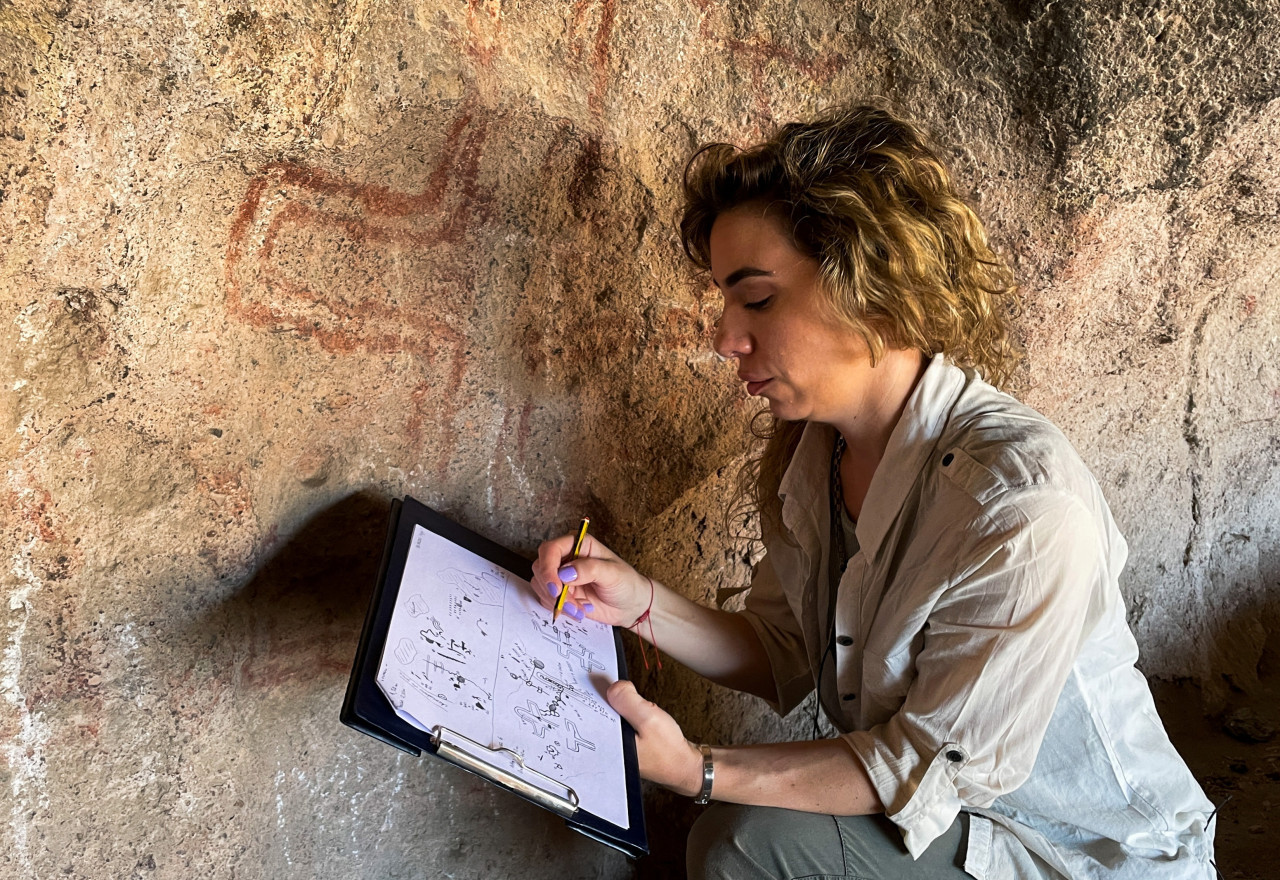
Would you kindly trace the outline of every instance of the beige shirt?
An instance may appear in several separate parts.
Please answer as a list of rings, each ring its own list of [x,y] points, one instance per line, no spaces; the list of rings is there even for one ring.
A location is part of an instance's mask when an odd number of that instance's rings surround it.
[[[1206,828],[1213,808],[1164,733],[1144,677],[1133,667],[1139,652],[1127,624],[1117,580],[1128,554],[1098,485],[1064,436],[1045,417],[936,356],[912,395],[871,483],[856,526],[857,549],[840,581],[835,610],[836,724],[861,762],[910,852],[916,857],[966,809],[971,821],[965,868],[972,876],[999,880],[1023,875],[1027,849],[1070,878],[1211,878],[1212,835]],[[783,525],[792,539],[766,534],[767,554],[757,566],[744,612],[768,652],[777,688],[775,708],[785,715],[811,691],[828,641],[829,472],[834,433],[829,427],[810,424],[780,487]]]

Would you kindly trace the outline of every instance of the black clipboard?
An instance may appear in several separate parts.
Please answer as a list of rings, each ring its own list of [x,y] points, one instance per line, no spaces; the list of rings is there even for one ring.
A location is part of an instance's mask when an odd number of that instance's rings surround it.
[[[421,526],[527,580],[532,578],[532,562],[456,523],[407,495],[403,501],[392,500],[390,524],[375,589],[364,623],[340,715],[343,724],[418,757],[425,751],[474,773],[523,798],[563,816],[570,828],[635,858],[648,853],[648,840],[644,822],[642,794],[633,729],[623,720],[621,729],[630,827],[622,828],[577,807],[571,788],[568,798],[560,798],[541,793],[502,770],[476,759],[476,744],[466,740],[468,748],[457,748],[462,737],[440,728],[429,734],[400,719],[378,686],[376,677],[415,526]],[[626,678],[626,664],[620,632],[614,630],[620,676]]]

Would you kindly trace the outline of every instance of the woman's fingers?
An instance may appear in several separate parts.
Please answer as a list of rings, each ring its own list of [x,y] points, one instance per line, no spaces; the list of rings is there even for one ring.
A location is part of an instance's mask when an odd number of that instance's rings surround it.
[[[557,575],[558,569],[567,564],[571,564],[573,547],[577,536],[570,534],[546,541],[539,548],[538,558],[534,562],[533,569],[536,582],[553,583],[558,587],[561,581]],[[607,547],[589,534],[584,540],[581,548],[579,558],[614,560],[618,558]]]
[[[562,612],[579,621],[583,620],[586,614],[590,614],[596,608],[591,601],[566,599]],[[554,607],[559,595],[561,588],[552,583],[546,583],[545,588],[545,595],[539,596],[544,606],[549,608]]]
[[[535,582],[541,583],[548,594],[553,586],[557,595],[560,584],[571,585],[571,594],[576,596],[578,592],[573,586],[597,583],[607,586],[615,585],[619,577],[618,566],[615,559],[582,555],[575,559],[564,556],[557,556],[558,548],[548,546],[558,542],[549,542],[540,549],[539,558],[534,567]]]
[[[576,535],[565,535],[542,544],[533,567],[532,587],[536,598],[544,608],[550,609],[554,607],[563,586],[567,592],[562,612],[579,621],[590,615],[595,619],[611,624],[630,622],[644,610],[639,588],[644,585],[643,601],[648,602],[647,582],[619,557],[589,534],[584,540],[577,558],[572,555]]]
[[[560,584],[564,584],[568,593],[562,612],[579,621],[596,609],[591,599],[597,597],[602,588],[606,590],[615,585],[619,574],[617,564],[608,560],[580,557],[565,563],[556,570],[553,578],[546,581],[546,596],[542,604],[553,607],[560,591]]]
[[[632,682],[628,680],[620,680],[612,683],[607,690],[606,695],[608,703],[642,735],[657,713],[665,714],[658,706],[640,695]]]

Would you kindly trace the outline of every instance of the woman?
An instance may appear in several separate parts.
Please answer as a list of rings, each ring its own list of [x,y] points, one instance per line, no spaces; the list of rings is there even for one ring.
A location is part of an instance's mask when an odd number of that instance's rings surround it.
[[[1117,582],[1127,551],[1096,482],[1058,429],[987,382],[1006,380],[1015,359],[1001,312],[1015,285],[920,130],[884,110],[862,107],[782,129],[772,140],[745,152],[717,144],[698,152],[686,173],[682,234],[687,254],[710,273],[725,302],[713,345],[735,362],[748,393],[765,399],[774,422],[766,449],[750,473],[766,554],[755,569],[744,611],[732,613],[702,607],[639,573],[594,539],[569,563],[572,535],[544,543],[533,570],[547,606],[565,583],[576,613],[637,630],[666,653],[712,681],[756,695],[786,714],[813,689],[839,736],[815,741],[709,748],[688,742],[673,719],[622,681],[610,688],[609,701],[635,728],[642,775],[679,793],[717,801],[694,826],[687,855],[691,877],[1012,877],[1212,878],[1211,806],[1166,737],[1142,675]]]

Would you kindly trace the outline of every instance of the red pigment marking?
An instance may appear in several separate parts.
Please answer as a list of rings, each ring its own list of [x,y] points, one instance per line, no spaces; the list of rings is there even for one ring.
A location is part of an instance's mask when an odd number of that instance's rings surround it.
[[[676,307],[669,309],[662,317],[663,323],[658,327],[657,342],[660,348],[678,349],[694,346],[710,346],[711,335],[714,322],[709,305],[699,296],[695,309]]]
[[[217,716],[216,711],[224,702],[231,691],[234,677],[223,662],[214,663],[213,674],[188,670],[180,677],[170,676],[167,681],[167,706],[171,715],[180,721],[185,732],[192,736],[206,733]]]
[[[1257,296],[1253,293],[1245,295],[1243,302],[1243,311],[1246,317],[1252,317],[1256,311],[1257,305]]]
[[[232,515],[238,519],[250,508],[249,494],[242,484],[239,471],[225,470],[198,474],[198,482],[216,501],[229,502]]]
[[[264,192],[268,186],[289,187],[301,190],[273,217],[257,255],[259,267],[268,270],[281,226],[290,220],[304,226],[327,214],[328,224],[341,229],[356,242],[392,243],[413,246],[460,242],[473,218],[485,219],[487,205],[477,185],[479,165],[487,124],[478,121],[464,141],[463,136],[472,119],[464,113],[451,125],[436,166],[422,191],[415,194],[398,193],[382,186],[355,183],[330,172],[289,163],[271,163],[249,185],[230,232],[225,273],[229,311],[253,323],[258,323],[251,304],[246,304],[237,271],[246,252],[248,233],[258,216]],[[372,226],[365,217],[323,210],[298,196],[323,204],[325,197],[344,197],[357,203],[365,214],[377,218],[398,219],[425,216],[440,208],[451,179],[460,180],[461,204],[434,230],[420,233]]]
[[[503,31],[500,4],[489,0],[467,0],[467,28],[470,38],[466,45],[467,54],[471,55],[479,65],[486,68],[492,66],[492,60],[500,44]],[[493,34],[485,34],[481,26],[481,17],[477,13],[479,6],[488,6],[488,16],[493,26]]]
[[[46,489],[36,485],[29,475],[24,475],[26,484],[24,492],[13,491],[9,493],[9,509],[16,511],[20,519],[28,524],[33,530],[39,541],[46,543],[53,543],[59,540],[60,536],[54,526],[50,511],[53,506],[52,494]]]
[[[701,12],[700,37],[704,40],[713,43],[722,51],[744,60],[751,74],[752,90],[756,97],[756,109],[761,121],[768,122],[773,121],[773,113],[767,97],[767,86],[777,77],[768,75],[769,62],[782,62],[821,85],[828,84],[838,71],[847,66],[849,60],[841,53],[822,53],[812,57],[804,57],[791,48],[770,40],[757,37],[749,40],[716,36],[710,14],[721,6],[713,0],[693,0]],[[762,128],[758,120],[756,128]]]
[[[386,354],[409,350],[442,369],[445,377],[431,396],[422,387],[414,393],[415,408],[408,429],[416,437],[427,416],[446,423],[457,407],[456,397],[466,367],[465,336],[457,327],[465,326],[471,303],[469,255],[462,246],[470,230],[490,219],[490,194],[479,185],[480,164],[489,124],[463,112],[451,123],[438,157],[422,191],[408,194],[377,185],[357,183],[332,172],[287,162],[271,163],[250,183],[231,227],[224,274],[228,313],[254,327],[310,339],[327,351],[344,354],[362,351]],[[374,267],[365,267],[368,283],[335,291],[325,289],[320,280],[288,278],[282,251],[286,245],[329,233],[353,252],[341,255],[342,265],[361,268],[361,255],[373,257]],[[443,254],[432,262],[431,288],[413,291],[416,300],[410,308],[397,301],[394,278],[385,282],[377,267],[377,258],[386,257],[393,262],[402,254],[417,256],[435,247]],[[285,198],[263,219],[266,193],[277,191]],[[444,464],[452,451],[453,439],[444,443]],[[255,247],[253,231],[260,230],[261,240]]]
[[[269,691],[293,681],[301,681],[312,687],[318,679],[328,676],[346,676],[350,671],[350,657],[337,639],[326,640],[332,646],[317,652],[317,638],[313,635],[290,638],[269,636],[264,639],[255,639],[251,644],[249,655],[239,665],[240,683],[250,688]],[[340,651],[342,656],[333,656]]]
[[[83,552],[70,540],[57,522],[55,502],[50,491],[41,484],[29,469],[28,462],[45,460],[45,452],[41,447],[54,435],[48,433],[35,442],[19,460],[15,461],[8,477],[8,489],[0,498],[0,538],[7,539],[6,546],[11,546],[27,560],[36,575],[44,580],[57,581],[70,577],[83,564]],[[26,546],[33,542],[38,546]]]
[[[576,36],[575,55],[581,58],[584,48],[589,49],[587,68],[592,80],[588,95],[588,109],[597,116],[603,109],[603,99],[608,85],[609,63],[609,49],[612,32],[616,17],[616,0],[602,0],[597,4],[596,0],[578,0],[574,8],[570,32]],[[599,21],[593,38],[582,33],[587,15],[591,8],[599,5]]]

